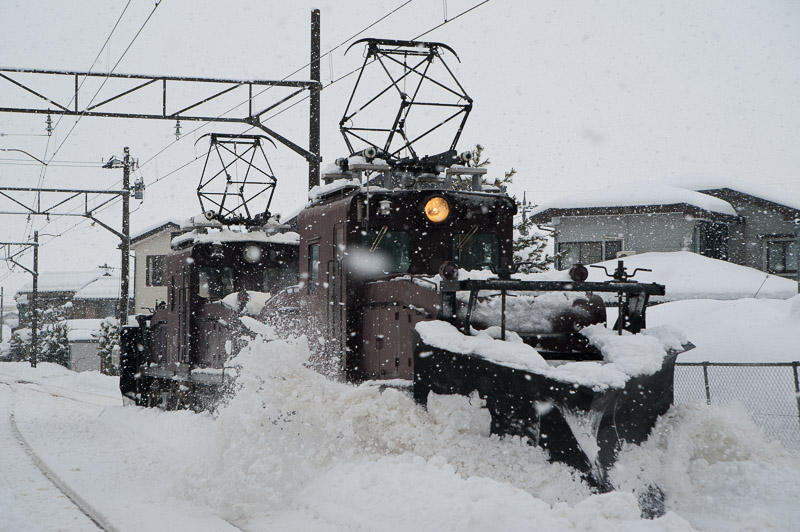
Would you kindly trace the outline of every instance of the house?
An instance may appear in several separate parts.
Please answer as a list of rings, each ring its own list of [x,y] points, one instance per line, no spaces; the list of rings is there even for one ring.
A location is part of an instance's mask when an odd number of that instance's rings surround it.
[[[557,258],[557,269],[565,269],[578,262],[589,264],[630,254],[657,251],[690,251],[709,257],[725,260],[789,278],[798,276],[798,232],[800,228],[800,199],[767,198],[754,192],[722,187],[693,190],[657,184],[638,184],[597,190],[580,191],[568,197],[541,205],[530,213],[533,221],[552,230]]]
[[[99,336],[103,319],[71,319],[66,321],[68,329],[67,335],[69,346],[69,369],[77,372],[88,371],[101,371],[101,360],[98,352],[99,346]]]
[[[41,272],[38,277],[37,296],[37,307],[43,310],[51,309],[70,304],[65,310],[65,318],[103,317],[113,316],[119,301],[119,287],[120,279],[118,275],[112,274],[109,267],[105,266],[94,270],[71,272]],[[32,281],[28,281],[15,295],[19,316],[19,327],[30,327],[29,305],[32,292]],[[74,299],[80,294],[80,299]]]
[[[181,234],[181,223],[176,220],[167,220],[143,229],[131,235],[131,250],[135,254],[134,271],[134,313],[146,313],[160,302],[167,300],[166,271],[166,256],[170,250],[170,243],[173,237]]]

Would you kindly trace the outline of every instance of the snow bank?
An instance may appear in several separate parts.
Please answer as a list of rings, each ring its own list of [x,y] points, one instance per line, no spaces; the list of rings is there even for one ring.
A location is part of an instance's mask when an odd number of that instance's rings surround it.
[[[400,464],[413,463],[414,457],[448,463],[456,480],[477,476],[486,477],[529,492],[549,503],[560,501],[575,502],[588,495],[588,489],[566,465],[548,463],[545,452],[516,438],[485,437],[487,427],[479,421],[461,426],[457,421],[467,407],[444,402],[433,416],[402,391],[371,386],[355,386],[330,380],[305,366],[309,353],[305,339],[296,340],[252,341],[234,360],[241,365],[239,382],[241,389],[220,412],[214,444],[189,475],[187,496],[206,501],[229,518],[251,520],[291,508],[299,508],[304,512],[313,504],[303,492],[323,477],[333,481],[338,475],[325,476],[334,467],[391,457],[397,458]],[[440,508],[441,499],[426,501],[418,491],[401,492],[385,502],[400,508]],[[369,486],[348,482],[349,503],[368,496]],[[490,507],[502,499],[500,491],[486,504]],[[389,474],[389,469],[379,469],[377,475]],[[351,519],[360,519],[351,506]],[[404,521],[386,526],[400,527]]]
[[[638,282],[647,283],[655,282],[666,286],[666,296],[651,296],[651,301],[672,301],[688,299],[718,299],[725,300],[745,298],[784,299],[790,298],[797,294],[797,281],[765,273],[755,269],[685,251],[679,252],[652,252],[639,254],[623,258],[624,264],[630,274],[635,268],[651,268],[653,272],[638,272],[635,278]],[[569,280],[568,271],[549,271],[541,273],[518,276],[527,280]],[[589,281],[603,282],[609,279],[601,269],[589,267]],[[617,267],[617,259],[598,263],[604,265],[610,273]]]
[[[785,450],[779,443],[767,441],[744,409],[734,406],[722,407],[693,403],[673,407],[656,425],[648,440],[639,446],[628,445],[624,448],[610,474],[611,481],[618,489],[636,491],[649,484],[657,485],[667,494],[666,507],[685,517],[698,529],[712,531],[751,530],[796,530],[797,514],[796,501],[800,495],[800,484],[793,478],[800,467],[800,456]]]
[[[704,361],[727,362],[781,362],[798,360],[800,356],[800,295],[788,300],[762,299],[743,299],[730,301],[702,300],[675,301],[650,307],[646,313],[650,331],[659,326],[672,326],[684,332],[687,339],[697,347],[679,356],[679,362],[699,362]]]

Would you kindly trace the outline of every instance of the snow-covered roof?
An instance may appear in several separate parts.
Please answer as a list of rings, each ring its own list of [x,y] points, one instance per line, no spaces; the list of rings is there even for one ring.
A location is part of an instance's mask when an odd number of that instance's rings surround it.
[[[565,197],[539,205],[531,212],[532,216],[553,209],[586,209],[620,207],[638,207],[683,204],[692,206],[705,211],[734,216],[738,215],[730,203],[710,195],[687,189],[655,183],[638,183],[630,185],[616,185],[593,190],[578,190]]]
[[[131,239],[131,243],[135,243],[135,242],[153,234],[164,228],[171,226],[175,226],[177,228],[181,228],[181,220],[177,219],[167,219],[138,229],[133,232],[130,237]]]
[[[361,182],[357,179],[353,179],[349,180],[345,179],[339,179],[327,184],[314,186],[309,191],[308,196],[309,200],[313,201],[317,199],[336,192],[351,189],[356,189],[361,187]]]
[[[96,280],[108,272],[104,269],[95,269],[97,270],[85,271],[61,272],[40,272],[38,278],[38,286],[37,288],[39,292],[76,292],[90,283]],[[18,295],[32,292],[32,281],[29,281],[20,288],[15,299],[19,300]]]
[[[66,321],[68,329],[68,341],[97,341],[97,336],[105,319],[71,319]]]
[[[178,247],[190,242],[194,244],[203,243],[246,242],[271,243],[299,245],[300,235],[295,232],[276,233],[268,235],[262,231],[242,232],[231,231],[226,229],[221,231],[208,233],[197,233],[193,231],[176,237],[171,242],[172,247]]]
[[[90,282],[75,293],[74,299],[115,299],[119,298],[120,290],[120,277],[113,275],[103,275],[94,281]]]
[[[716,191],[730,191],[735,193],[739,193],[792,209],[800,210],[800,196],[783,193],[777,188],[759,184],[757,187],[752,185],[738,185],[724,186],[695,187],[697,191],[713,194]]]

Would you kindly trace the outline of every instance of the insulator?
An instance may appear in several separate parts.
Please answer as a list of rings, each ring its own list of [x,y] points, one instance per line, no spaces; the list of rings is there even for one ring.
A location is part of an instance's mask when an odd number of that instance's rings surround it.
[[[370,160],[376,157],[377,153],[377,150],[373,147],[371,146],[366,148],[362,151],[363,155],[366,159]]]

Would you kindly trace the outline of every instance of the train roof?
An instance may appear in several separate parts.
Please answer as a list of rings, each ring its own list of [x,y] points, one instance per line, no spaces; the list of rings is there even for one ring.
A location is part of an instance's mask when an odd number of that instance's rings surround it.
[[[194,231],[177,236],[171,240],[171,247],[174,249],[182,249],[196,244],[213,243],[242,242],[266,243],[298,246],[300,241],[300,235],[295,232],[272,233],[268,235],[262,231],[240,232],[225,229],[220,231],[207,233],[199,233]]]

